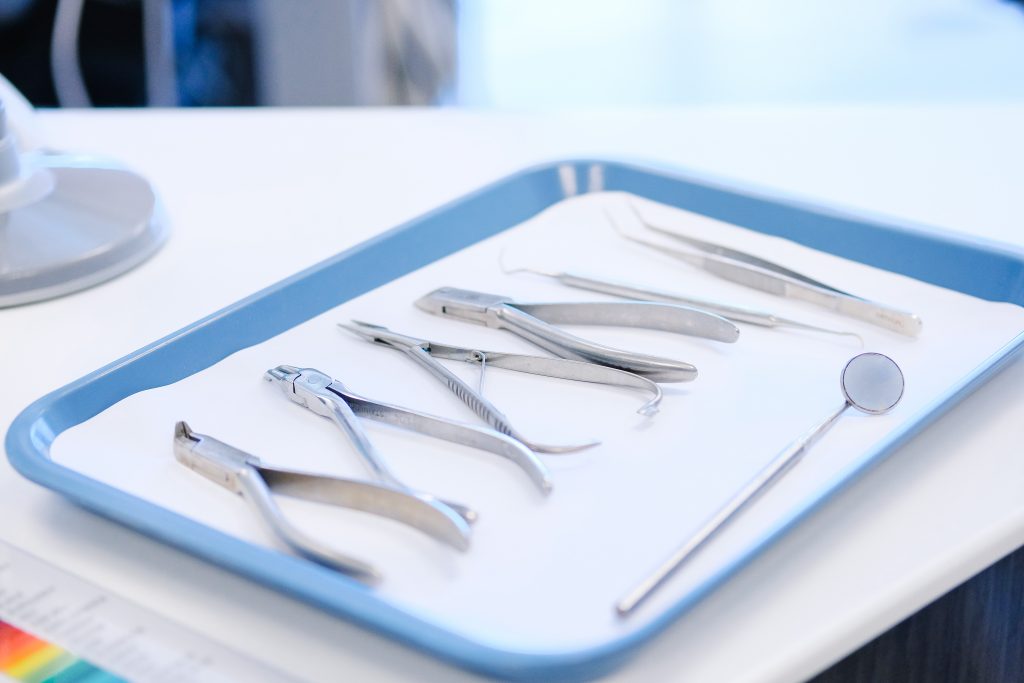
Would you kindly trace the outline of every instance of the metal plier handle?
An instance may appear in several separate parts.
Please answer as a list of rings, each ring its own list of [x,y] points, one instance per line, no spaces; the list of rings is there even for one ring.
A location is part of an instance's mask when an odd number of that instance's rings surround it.
[[[378,583],[382,575],[370,564],[347,555],[313,538],[291,523],[283,514],[271,495],[272,491],[317,502],[345,507],[389,518],[417,529],[459,550],[468,549],[468,538],[465,523],[453,510],[403,488],[268,466],[257,457],[207,435],[196,433],[182,420],[175,426],[174,451],[177,460],[190,469],[242,497],[278,537],[298,553],[368,584]]]
[[[512,425],[507,417],[483,395],[481,390],[473,388],[439,362],[438,358],[480,365],[482,382],[484,368],[495,367],[526,373],[571,380],[631,388],[650,392],[653,396],[636,412],[649,416],[657,412],[662,396],[661,388],[649,379],[625,371],[576,360],[472,349],[442,344],[401,334],[381,326],[359,321],[353,321],[349,324],[338,325],[364,339],[402,352],[440,381],[475,413],[494,429],[521,442],[533,451],[552,454],[573,452],[594,446],[600,442],[593,441],[577,445],[546,445],[528,439]]]
[[[659,382],[693,381],[697,375],[697,368],[690,363],[617,349],[599,344],[568,333],[554,326],[558,324],[608,325],[654,329],[707,338],[725,342],[736,342],[740,330],[731,322],[720,316],[700,310],[672,304],[644,302],[594,302],[526,304],[516,302],[509,297],[444,286],[416,300],[416,307],[433,314],[458,319],[512,332],[559,357],[570,358],[628,371]]]
[[[346,434],[373,475],[377,480],[397,488],[411,490],[392,473],[362,428],[357,417],[362,417],[426,435],[493,453],[512,461],[524,471],[543,494],[550,493],[552,486],[548,470],[535,454],[520,443],[504,434],[370,399],[351,393],[339,382],[316,369],[282,365],[265,372],[265,379],[278,386],[290,400],[333,422]],[[476,513],[462,505],[448,502],[448,506],[455,510],[468,522],[475,521]]]

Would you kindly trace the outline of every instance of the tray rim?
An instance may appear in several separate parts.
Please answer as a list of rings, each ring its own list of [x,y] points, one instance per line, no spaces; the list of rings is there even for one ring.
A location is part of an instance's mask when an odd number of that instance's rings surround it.
[[[836,218],[935,243],[946,249],[969,249],[981,255],[1006,260],[1017,268],[1016,280],[1005,284],[1015,292],[1017,304],[1024,303],[1024,249],[860,211],[820,205],[791,195],[657,164],[600,159],[569,159],[538,164],[503,177],[271,285],[44,396],[26,407],[12,422],[5,440],[9,460],[18,473],[101,515],[380,633],[454,664],[483,674],[523,680],[585,680],[608,672],[744,567],[794,526],[981,385],[1024,350],[1024,332],[1014,337],[945,395],[916,414],[872,450],[867,451],[777,523],[745,552],[639,629],[594,646],[558,652],[519,651],[499,647],[463,636],[393,605],[356,582],[304,560],[243,541],[58,464],[49,457],[50,444],[63,431],[92,417],[103,408],[72,422],[61,412],[85,391],[103,392],[107,407],[131,394],[165,384],[169,381],[144,382],[145,386],[118,386],[116,391],[102,385],[141,361],[302,282],[375,248],[385,248],[411,231],[489,194],[531,179],[554,181],[559,191],[549,193],[553,201],[531,209],[529,216],[568,196],[597,190],[618,191],[626,187],[606,187],[606,178],[617,173],[653,182],[684,184],[726,194],[738,201],[766,202],[823,218]],[[236,346],[232,337],[229,350],[197,369],[179,368],[185,377],[263,339],[251,339]],[[484,239],[511,226],[490,232],[475,230],[472,241]],[[469,244],[445,250],[449,254]]]

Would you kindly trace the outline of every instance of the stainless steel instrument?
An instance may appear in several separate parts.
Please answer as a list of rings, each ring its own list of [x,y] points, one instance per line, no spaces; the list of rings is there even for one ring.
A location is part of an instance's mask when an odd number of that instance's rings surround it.
[[[578,289],[606,294],[636,301],[663,302],[683,305],[709,311],[734,322],[746,323],[771,328],[785,327],[834,335],[847,336],[862,341],[860,335],[854,332],[830,329],[784,318],[768,312],[690,297],[655,289],[626,284],[567,272],[550,271],[528,267],[503,268],[507,274],[528,273],[553,279],[565,286]]]
[[[390,404],[374,401],[350,392],[339,382],[315,369],[282,365],[265,372],[265,379],[278,386],[290,400],[333,422],[347,435],[375,478],[392,487],[409,490],[407,486],[392,473],[359,424],[357,416],[385,423],[404,429],[496,454],[516,464],[545,496],[551,491],[552,485],[548,470],[535,454],[514,439],[489,429],[484,429]],[[445,502],[469,523],[475,520],[477,514],[460,504]]]
[[[877,353],[865,353],[854,357],[846,364],[841,374],[840,383],[845,400],[842,406],[781,452],[658,568],[641,582],[616,604],[616,611],[620,617],[628,616],[690,558],[702,548],[744,509],[794,466],[843,414],[851,406],[869,414],[883,414],[895,407],[902,397],[904,389],[904,377],[899,367],[890,357]]]
[[[552,454],[572,452],[598,445],[597,441],[576,445],[551,445],[541,444],[527,438],[511,425],[507,417],[482,394],[482,385],[485,368],[492,367],[557,378],[631,388],[649,392],[653,395],[637,412],[644,415],[651,415],[657,412],[662,396],[661,388],[651,380],[629,372],[581,361],[465,348],[447,345],[399,334],[381,326],[359,321],[338,325],[368,341],[380,344],[402,352],[440,381],[475,413],[494,429],[519,441],[534,451]],[[439,362],[440,358],[480,365],[480,387],[474,389]]]
[[[723,279],[764,292],[813,304],[842,315],[870,323],[910,337],[917,337],[922,329],[922,321],[917,315],[859,297],[757,256],[735,249],[687,236],[648,222],[631,202],[628,206],[645,228],[688,246],[693,250],[680,250],[630,234],[623,230],[609,210],[605,210],[608,219],[619,234],[626,239],[674,257]]]
[[[598,302],[529,304],[515,302],[509,297],[446,287],[434,291],[416,301],[416,306],[430,313],[510,331],[559,357],[575,359],[628,371],[661,382],[691,381],[697,377],[697,369],[690,363],[616,349],[583,339],[557,328],[555,324],[608,325],[654,329],[707,338],[728,343],[738,340],[739,330],[734,324],[720,316],[692,308],[670,304],[637,302]]]
[[[192,431],[187,423],[180,421],[175,426],[174,451],[177,460],[190,469],[242,497],[276,535],[296,552],[317,562],[336,569],[365,583],[374,584],[380,581],[381,574],[370,564],[347,555],[313,538],[296,527],[285,517],[271,495],[272,490],[285,495],[343,507],[389,518],[417,529],[459,550],[468,549],[468,531],[463,520],[450,509],[427,497],[416,494],[404,488],[308,473],[264,465],[259,458],[209,436]]]

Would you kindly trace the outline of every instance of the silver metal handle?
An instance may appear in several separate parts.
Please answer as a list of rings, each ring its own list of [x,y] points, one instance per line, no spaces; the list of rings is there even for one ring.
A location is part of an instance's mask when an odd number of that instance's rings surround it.
[[[504,305],[498,308],[498,317],[502,327],[516,333],[540,347],[556,355],[599,364],[638,374],[654,381],[674,382],[695,380],[698,369],[689,363],[621,350],[595,343],[565,332],[513,306]]]
[[[377,480],[390,486],[412,493],[426,500],[435,500],[455,511],[467,524],[473,524],[478,518],[478,512],[460,503],[438,499],[429,494],[417,491],[407,486],[391,472],[360,426],[351,408],[345,401],[322,398],[329,406],[331,420],[343,430],[350,439],[361,457]],[[468,529],[460,530],[468,535]]]
[[[630,207],[647,228],[657,233],[695,247],[709,254],[745,264],[796,280],[800,281],[806,284],[840,293],[846,293],[796,271],[749,253],[677,233],[673,231],[651,224],[644,219],[631,202]]]
[[[560,283],[566,286],[641,301],[660,301],[685,305],[708,310],[731,320],[767,326],[771,325],[771,315],[763,312],[740,308],[701,299],[686,297],[661,291],[612,282],[569,273],[559,273],[552,276]]]
[[[242,492],[242,497],[280,539],[297,552],[319,563],[332,567],[361,581],[372,585],[380,581],[381,575],[375,568],[364,562],[346,555],[304,533],[286,519],[273,499],[268,488],[255,469],[252,468],[238,476],[237,481]]]
[[[809,284],[751,266],[732,262],[726,259],[706,255],[703,259],[703,268],[710,273],[727,280],[755,289],[779,296],[805,301],[849,317],[861,320],[910,337],[918,337],[923,327],[921,319],[916,315],[875,302],[860,298],[830,287],[824,288]]]
[[[350,407],[344,401],[322,398],[328,405],[330,418],[346,435],[352,443],[356,451],[377,481],[400,488],[407,488],[390,470],[359,424]]]
[[[468,537],[462,532],[465,528],[464,522],[449,506],[439,505],[432,497],[402,489],[366,482],[263,466],[259,466],[258,471],[273,492],[331,505],[335,505],[391,519],[417,529],[459,550],[466,551],[469,546]]]
[[[434,359],[426,350],[419,346],[402,348],[406,354],[441,382],[476,414],[495,430],[518,440],[523,441],[509,422],[507,417],[491,403],[461,379]]]
[[[618,616],[627,616],[645,600],[689,559],[760,495],[779,479],[783,474],[796,465],[809,448],[832,426],[849,406],[848,401],[804,435],[785,448],[726,504],[720,509],[692,536],[650,575],[643,580],[615,605]]]
[[[770,328],[785,327],[852,337],[860,340],[861,336],[853,332],[822,327],[797,321],[754,309],[729,305],[697,298],[687,297],[672,293],[607,281],[569,273],[539,273],[551,277],[566,286],[637,300],[656,301],[680,304],[708,310],[732,321],[746,323]]]
[[[518,442],[507,436],[491,430],[481,429],[400,407],[371,400],[346,392],[346,400],[352,411],[360,416],[451,442],[491,452],[511,460],[523,470],[544,494],[550,492],[552,485],[547,468],[533,453]]]
[[[539,443],[527,438],[512,426],[507,417],[480,393],[474,389],[434,359],[420,346],[403,348],[407,354],[439,380],[476,414],[495,430],[520,442],[533,451],[551,454],[561,454],[579,451],[597,445],[596,441],[582,444],[552,445]]]
[[[618,369],[577,360],[485,351],[478,353],[485,358],[488,366],[526,373],[577,381],[630,388],[650,392],[653,396],[636,411],[642,415],[654,415],[658,410],[663,394],[661,388],[654,382],[637,374]]]
[[[635,302],[593,302],[526,304],[515,303],[514,307],[548,323],[561,324],[618,326],[652,329],[732,343],[739,338],[739,329],[730,321],[714,313],[675,303]]]
[[[675,249],[623,233],[626,239],[670,255],[723,279],[754,289],[778,296],[802,300],[850,317],[911,337],[919,336],[923,326],[921,319],[914,314],[893,308],[886,305],[860,298],[827,285],[817,286],[807,281],[816,282],[805,276],[793,278],[762,268],[722,257],[701,254]]]
[[[793,298],[815,304],[849,317],[873,324],[910,337],[916,337],[921,333],[923,326],[922,320],[916,315],[853,296],[822,289],[796,282],[787,283],[787,295]]]

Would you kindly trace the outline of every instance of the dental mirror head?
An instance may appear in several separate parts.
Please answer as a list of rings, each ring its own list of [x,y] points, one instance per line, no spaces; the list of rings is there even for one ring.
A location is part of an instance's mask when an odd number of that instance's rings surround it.
[[[898,365],[889,357],[879,353],[871,352],[858,355],[851,359],[844,368],[841,375],[841,389],[848,403],[861,411],[871,414],[883,414],[894,408],[900,400],[904,391],[904,376]]]

